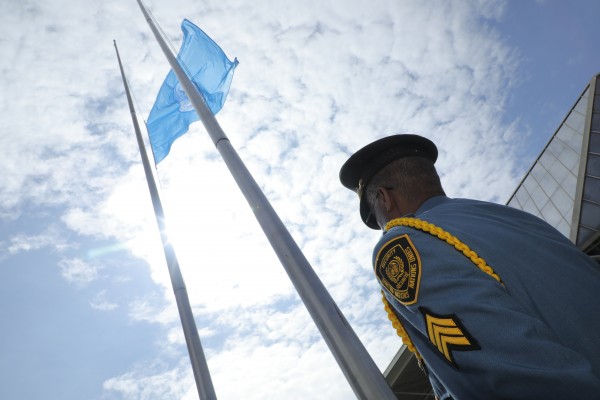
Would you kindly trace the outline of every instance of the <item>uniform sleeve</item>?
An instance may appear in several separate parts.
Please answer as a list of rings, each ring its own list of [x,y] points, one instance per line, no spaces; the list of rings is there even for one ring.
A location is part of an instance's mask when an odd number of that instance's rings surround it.
[[[590,364],[579,354],[569,349],[567,343],[562,343],[541,319],[525,311],[505,286],[448,243],[427,233],[406,228],[393,228],[381,239],[374,252],[374,271],[391,304],[406,324],[405,328],[431,371],[454,399],[538,399],[561,398],[600,398],[600,380],[592,374]]]

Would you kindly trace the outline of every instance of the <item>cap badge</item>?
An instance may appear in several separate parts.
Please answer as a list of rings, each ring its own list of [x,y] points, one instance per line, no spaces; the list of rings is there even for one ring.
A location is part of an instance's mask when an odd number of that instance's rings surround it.
[[[360,198],[362,198],[364,187],[363,180],[362,177],[359,181],[358,186],[356,189],[356,193],[358,194],[360,200]]]

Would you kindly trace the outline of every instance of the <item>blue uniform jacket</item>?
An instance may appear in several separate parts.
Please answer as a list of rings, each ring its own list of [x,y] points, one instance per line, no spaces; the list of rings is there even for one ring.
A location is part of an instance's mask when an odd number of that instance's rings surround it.
[[[460,400],[471,399],[600,399],[600,270],[597,263],[579,250],[559,232],[542,220],[529,214],[506,206],[466,199],[452,199],[438,195],[426,201],[413,216],[442,228],[465,244],[490,266],[500,278],[501,283],[478,267],[471,259],[444,240],[415,228],[395,227],[384,233],[374,251],[373,260],[375,271],[387,299],[426,364],[432,385],[439,398]]]

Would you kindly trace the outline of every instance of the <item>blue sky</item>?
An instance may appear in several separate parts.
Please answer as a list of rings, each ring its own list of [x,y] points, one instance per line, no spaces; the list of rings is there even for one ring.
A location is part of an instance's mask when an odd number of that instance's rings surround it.
[[[229,97],[218,117],[221,126],[382,371],[402,344],[386,319],[370,265],[370,251],[378,235],[359,222],[357,198],[338,183],[339,168],[351,153],[376,138],[399,132],[419,133],[434,140],[440,148],[439,170],[449,195],[505,202],[591,77],[600,71],[600,55],[593,39],[600,37],[600,3],[593,1],[304,1],[153,1],[146,3],[177,49],[181,41],[180,22],[186,17],[210,34],[230,57],[240,59]],[[146,118],[169,67],[134,1],[4,1],[0,1],[0,117],[0,144],[5,151],[0,166],[0,377],[0,399],[192,399],[197,397],[112,44],[116,38],[142,117]],[[174,145],[170,155],[158,168],[168,220],[217,394],[220,399],[347,399],[353,396],[349,387],[200,123]]]

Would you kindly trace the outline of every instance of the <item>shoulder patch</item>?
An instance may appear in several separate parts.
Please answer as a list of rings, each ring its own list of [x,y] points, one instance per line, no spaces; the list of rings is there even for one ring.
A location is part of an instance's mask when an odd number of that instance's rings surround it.
[[[417,302],[421,273],[421,261],[418,252],[406,233],[389,241],[381,247],[377,255],[375,263],[375,272],[376,276],[386,290],[390,292],[402,305],[410,305]]]

